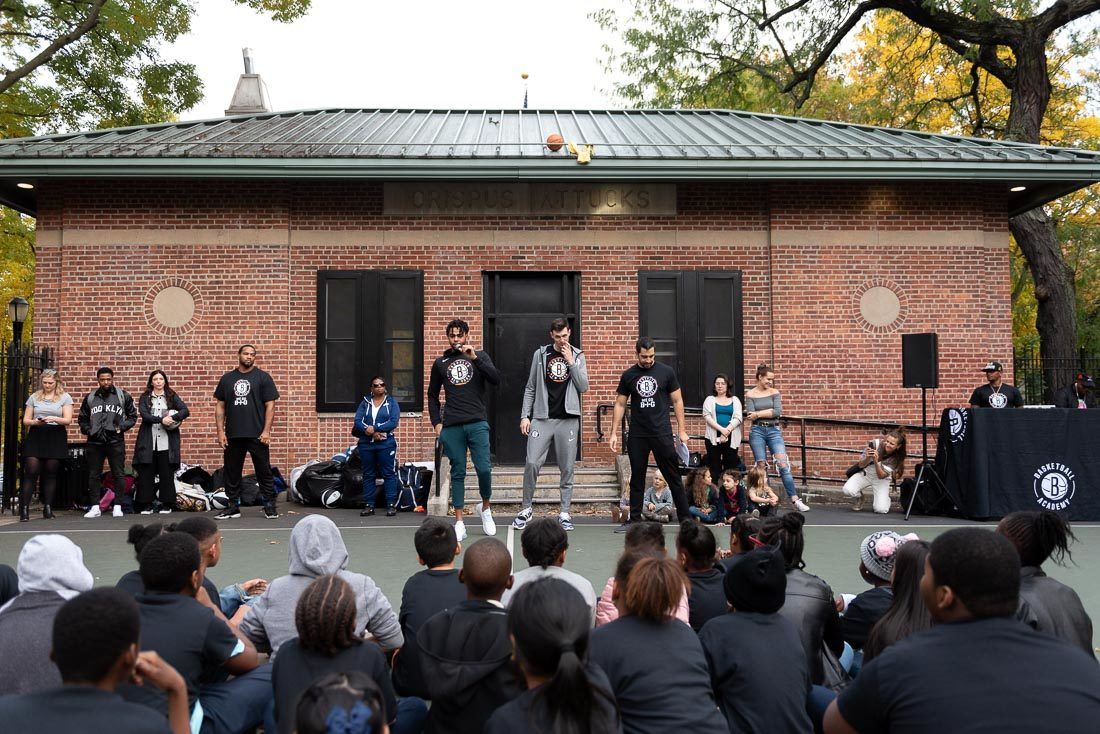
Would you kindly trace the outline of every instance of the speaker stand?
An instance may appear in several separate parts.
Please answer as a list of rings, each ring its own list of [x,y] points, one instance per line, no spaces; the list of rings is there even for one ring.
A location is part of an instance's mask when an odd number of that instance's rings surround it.
[[[916,497],[922,486],[925,473],[929,466],[928,456],[927,415],[927,388],[921,385],[922,417],[922,461],[920,470],[916,478],[915,485],[903,519],[908,522],[912,512]],[[930,475],[939,490],[940,496],[937,503],[949,497],[947,490],[937,472],[933,470]]]

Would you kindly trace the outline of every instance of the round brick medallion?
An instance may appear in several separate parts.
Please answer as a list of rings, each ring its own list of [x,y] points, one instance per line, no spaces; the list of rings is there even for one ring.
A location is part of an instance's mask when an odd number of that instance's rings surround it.
[[[168,278],[154,285],[145,296],[144,313],[147,323],[154,331],[167,336],[178,336],[189,332],[194,329],[202,315],[203,304],[201,296],[194,285],[180,278]]]
[[[855,293],[856,320],[864,330],[878,334],[895,332],[903,323],[907,312],[907,297],[895,283],[883,279],[875,278],[864,283]]]

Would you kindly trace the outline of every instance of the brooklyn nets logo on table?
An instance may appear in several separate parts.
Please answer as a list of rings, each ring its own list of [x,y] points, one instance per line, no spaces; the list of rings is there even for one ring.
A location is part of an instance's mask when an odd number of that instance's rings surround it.
[[[947,413],[948,426],[950,435],[950,439],[952,443],[959,443],[965,439],[967,426],[967,414],[961,410],[955,409],[949,409]]]
[[[1068,507],[1075,493],[1075,473],[1066,465],[1059,462],[1051,462],[1040,467],[1033,475],[1033,490],[1038,504],[1045,509],[1053,511],[1060,511]]]

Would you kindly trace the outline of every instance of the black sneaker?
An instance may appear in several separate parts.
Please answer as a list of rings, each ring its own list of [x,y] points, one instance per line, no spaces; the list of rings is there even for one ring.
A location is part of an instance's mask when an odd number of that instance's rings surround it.
[[[618,527],[614,531],[614,533],[619,534],[626,533],[631,525],[631,521],[627,520],[629,521],[624,522]]]
[[[397,514],[397,510],[394,505],[390,505],[387,507],[386,516],[389,517],[393,517]]]
[[[266,519],[275,519],[279,517],[279,513],[277,509],[275,504],[272,504],[263,506],[263,513]]]
[[[214,519],[219,520],[233,519],[241,517],[240,509],[238,505],[231,504],[218,514],[216,515]]]
[[[360,512],[360,517],[367,517],[375,515],[375,508],[372,506],[368,506]]]

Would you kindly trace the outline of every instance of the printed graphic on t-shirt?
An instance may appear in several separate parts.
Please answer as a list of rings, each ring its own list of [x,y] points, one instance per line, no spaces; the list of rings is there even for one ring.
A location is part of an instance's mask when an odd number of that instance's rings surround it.
[[[446,366],[446,372],[448,380],[451,385],[458,386],[465,385],[470,382],[473,376],[474,367],[470,361],[465,359],[456,359]]]
[[[249,404],[248,397],[251,390],[251,384],[249,380],[241,378],[234,383],[233,389],[235,397],[234,405],[241,405],[245,406]]]
[[[638,379],[635,385],[635,389],[638,395],[642,398],[639,404],[639,408],[649,408],[656,407],[656,403],[653,397],[657,392],[658,388],[658,382],[654,377],[647,375]]]
[[[992,392],[989,397],[989,403],[992,408],[1004,408],[1007,404],[1007,398],[1003,393],[997,392]]]
[[[563,383],[569,380],[569,366],[565,359],[560,355],[555,355],[548,360],[546,364],[546,378],[550,381],[556,383]]]

